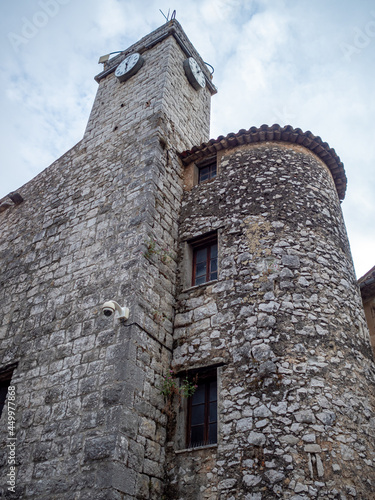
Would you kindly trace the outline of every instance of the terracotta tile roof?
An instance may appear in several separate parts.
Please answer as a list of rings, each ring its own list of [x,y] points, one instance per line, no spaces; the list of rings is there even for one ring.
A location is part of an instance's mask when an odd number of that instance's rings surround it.
[[[183,163],[187,164],[213,154],[221,150],[230,148],[245,144],[270,141],[279,141],[299,144],[314,152],[327,165],[331,172],[335,183],[339,199],[343,200],[345,196],[347,181],[343,164],[334,150],[318,136],[313,135],[310,131],[304,132],[298,128],[295,129],[290,125],[282,127],[276,124],[271,126],[263,125],[260,127],[252,127],[248,130],[241,129],[238,133],[230,133],[226,137],[220,136],[216,139],[212,139],[208,142],[194,147],[190,150],[179,153]]]

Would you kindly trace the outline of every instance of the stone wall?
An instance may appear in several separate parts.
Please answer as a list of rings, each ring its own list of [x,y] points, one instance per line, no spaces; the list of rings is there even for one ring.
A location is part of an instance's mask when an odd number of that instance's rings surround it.
[[[221,151],[218,155],[218,176],[213,180],[194,187],[184,194],[180,223],[180,281],[175,323],[175,344],[173,366],[176,372],[219,365],[219,429],[217,446],[183,451],[180,438],[181,429],[170,421],[169,463],[170,499],[233,499],[259,500],[279,498],[303,499],[314,498],[371,498],[374,490],[375,454],[374,383],[375,372],[340,205],[331,173],[320,159],[304,147],[283,142],[265,142]],[[211,283],[186,289],[183,247],[189,239],[213,230],[218,230],[219,256],[219,279]],[[180,414],[185,410],[181,406],[175,410]]]
[[[176,21],[148,35],[138,47],[146,61],[139,72],[124,84],[119,83],[112,72],[99,78],[100,84],[89,123],[83,140],[19,191],[25,200],[22,204],[9,208],[1,214],[0,232],[1,272],[0,353],[1,369],[18,362],[12,381],[16,389],[16,494],[7,489],[6,419],[1,420],[1,447],[2,485],[4,495],[16,498],[58,499],[151,498],[160,499],[164,474],[166,418],[160,387],[163,375],[169,371],[172,348],[172,328],[176,275],[176,247],[178,215],[182,193],[182,172],[175,150],[208,138],[210,92],[208,88],[198,92],[192,89],[183,72],[182,63],[186,56],[172,33],[185,36]],[[130,308],[130,318],[124,323],[103,317],[100,304],[112,299]]]
[[[210,96],[215,92],[202,61],[175,20],[161,27],[106,64],[98,79],[99,89],[83,140],[19,191],[25,201],[18,205],[6,206],[0,214],[1,298],[0,325],[0,372],[17,364],[12,380],[16,396],[16,492],[10,492],[6,483],[8,467],[6,418],[0,419],[2,488],[4,498],[57,499],[231,499],[261,500],[279,498],[370,498],[374,489],[374,367],[335,184],[342,197],[345,191],[339,164],[333,177],[321,159],[324,155],[336,165],[335,155],[306,134],[299,140],[314,144],[321,158],[302,145],[289,144],[279,129],[280,142],[267,142],[219,150],[217,178],[193,187],[193,168],[187,166],[184,192],[183,168],[177,153],[209,139]],[[186,417],[186,400],[172,407],[159,390],[171,367],[180,375],[206,367],[216,367],[219,387],[219,444],[186,450],[183,436]],[[217,230],[219,247],[219,279],[201,286],[190,287],[190,239]],[[140,51],[146,62],[137,74],[121,85],[114,76],[114,68],[129,52]],[[196,92],[187,81],[182,64],[188,55],[194,55],[207,75],[207,87]],[[127,322],[102,317],[101,303],[113,299],[131,310]]]

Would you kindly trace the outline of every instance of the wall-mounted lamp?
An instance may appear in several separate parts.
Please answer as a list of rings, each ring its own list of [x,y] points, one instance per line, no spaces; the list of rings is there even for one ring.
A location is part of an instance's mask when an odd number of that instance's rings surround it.
[[[100,57],[98,62],[99,64],[102,63],[102,64],[106,63],[109,59],[111,55],[115,54],[119,54],[123,52],[124,51],[117,51],[104,55]]]

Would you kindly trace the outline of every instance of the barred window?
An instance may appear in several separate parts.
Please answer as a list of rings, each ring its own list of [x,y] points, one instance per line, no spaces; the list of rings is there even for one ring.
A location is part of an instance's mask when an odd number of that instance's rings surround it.
[[[217,443],[217,379],[216,370],[208,373],[199,374],[197,382],[197,388],[194,394],[189,398],[188,405],[188,417],[186,439],[187,448],[195,447],[213,444]]]

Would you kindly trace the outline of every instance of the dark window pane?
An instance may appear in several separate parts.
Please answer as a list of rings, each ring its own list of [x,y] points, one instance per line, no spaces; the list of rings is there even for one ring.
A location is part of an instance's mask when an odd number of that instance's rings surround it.
[[[217,405],[216,401],[211,403],[210,402],[209,413],[209,422],[216,422],[217,420]]]
[[[191,428],[191,440],[190,444],[193,446],[197,446],[205,444],[204,443],[204,426],[202,425],[200,426],[196,426]]]
[[[203,248],[196,251],[196,261],[197,263],[206,262],[207,260],[207,248]]]
[[[193,427],[193,425],[204,424],[205,416],[205,406],[204,404],[196,406],[193,406],[191,410],[191,423]]]
[[[204,263],[198,263],[196,269],[196,276],[202,276],[202,275],[206,276],[206,269],[207,265],[206,262],[202,262]]]
[[[207,280],[207,248],[202,248],[195,251],[195,279],[193,285],[197,285],[205,283]]]
[[[199,182],[202,182],[208,179],[209,172],[207,168],[202,168],[200,169],[199,170]]]
[[[217,261],[216,259],[211,261],[211,266],[209,279],[212,280],[217,279]]]
[[[218,244],[213,237],[205,239],[207,240],[206,246],[197,246],[194,250],[194,257],[193,264],[194,262],[192,285],[199,285],[212,280],[216,280],[218,277]]]
[[[202,182],[209,179],[210,177],[210,172],[209,167],[204,167],[199,169],[199,182]]]
[[[198,285],[205,283],[206,281],[206,275],[196,278],[195,283],[193,284]]]
[[[217,278],[217,272],[213,272],[215,273],[211,273],[210,277],[210,281],[216,280]]]
[[[198,384],[198,387],[194,393],[192,397],[192,404],[193,406],[199,404],[204,403],[205,399],[205,385],[201,384],[202,385]]]
[[[213,178],[216,177],[217,173],[217,168],[216,161],[213,162],[213,163],[200,168],[199,169],[199,173],[198,182],[200,183]]]
[[[194,447],[217,443],[217,381],[213,377],[211,373],[201,374],[197,382],[198,386],[194,394],[190,399],[189,410],[189,418],[190,426],[187,433],[188,446]]]
[[[217,442],[217,424],[215,423],[216,424],[211,424],[209,427],[208,444],[212,444]]]
[[[210,256],[211,260],[210,261],[210,274],[209,279],[212,280],[217,279],[217,244],[213,244],[210,249]]]
[[[217,272],[217,260],[216,258],[212,260],[211,261],[211,273],[213,272]]]

